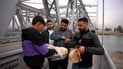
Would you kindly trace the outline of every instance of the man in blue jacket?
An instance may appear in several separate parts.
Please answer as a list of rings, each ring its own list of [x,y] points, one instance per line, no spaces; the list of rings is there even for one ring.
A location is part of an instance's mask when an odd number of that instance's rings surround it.
[[[54,40],[54,45],[57,46],[62,47],[66,47],[67,43],[71,40],[72,35],[72,31],[66,27],[68,27],[68,25],[69,21],[66,19],[62,19],[61,22],[61,27],[56,29],[53,33],[52,33],[50,38],[53,40]],[[65,59],[56,61],[52,61],[52,69],[59,69],[59,68],[63,69],[67,69],[68,61],[68,60],[66,57]]]
[[[22,46],[24,54],[24,61],[29,68],[32,69],[41,69],[41,66],[42,68],[44,62],[44,58],[48,56],[54,55],[56,52],[54,49],[48,49],[48,46],[42,37],[40,33],[43,29],[45,25],[45,23],[44,19],[40,16],[35,16],[33,20],[32,21],[32,27],[25,29],[22,30]]]

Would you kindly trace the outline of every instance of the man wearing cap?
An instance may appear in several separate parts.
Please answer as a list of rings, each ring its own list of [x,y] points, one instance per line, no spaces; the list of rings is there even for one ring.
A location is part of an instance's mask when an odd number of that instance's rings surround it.
[[[82,19],[81,17],[78,21],[78,26],[79,32],[75,33],[74,37],[73,37],[71,42],[67,45],[70,47],[74,47],[73,48],[75,47],[79,50],[81,58],[82,61],[81,61],[77,63],[75,63],[72,65],[72,69],[92,69],[93,54],[98,55],[103,55],[104,54],[104,50],[96,34],[90,31],[88,27],[88,19],[84,17]]]
[[[61,25],[59,29],[58,27],[51,35],[51,39],[54,40],[54,45],[57,46],[62,47],[66,47],[67,43],[71,40],[72,35],[72,31],[66,27],[68,27],[68,25],[69,21],[66,19],[62,19],[61,21]],[[52,69],[60,69],[58,68],[63,69],[67,69],[68,62],[68,58],[66,58],[64,59],[56,61],[53,61],[52,64]]]

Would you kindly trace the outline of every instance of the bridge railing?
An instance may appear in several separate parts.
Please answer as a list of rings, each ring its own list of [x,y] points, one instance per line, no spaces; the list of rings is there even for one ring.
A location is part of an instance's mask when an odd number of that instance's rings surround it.
[[[19,50],[16,50],[5,53],[0,54],[0,69],[24,69],[24,63],[22,57],[23,59],[22,49],[17,49]]]
[[[2,44],[14,42],[21,41],[21,36],[14,36],[10,37],[1,37],[0,40],[0,44]]]
[[[97,55],[95,56],[96,60],[94,60],[94,61],[96,65],[94,69],[117,69],[116,66],[110,56],[108,52],[107,53],[107,49],[103,46],[105,53],[103,56]]]

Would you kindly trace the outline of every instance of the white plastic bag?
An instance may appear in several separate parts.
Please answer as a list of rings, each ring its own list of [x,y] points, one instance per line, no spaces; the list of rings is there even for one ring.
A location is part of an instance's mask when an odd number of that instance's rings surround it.
[[[51,45],[48,45],[48,48],[51,49],[55,49],[57,52],[58,53],[54,55],[49,57],[52,61],[61,60],[65,58],[66,58],[66,57],[68,53],[68,49],[64,47],[55,46]]]

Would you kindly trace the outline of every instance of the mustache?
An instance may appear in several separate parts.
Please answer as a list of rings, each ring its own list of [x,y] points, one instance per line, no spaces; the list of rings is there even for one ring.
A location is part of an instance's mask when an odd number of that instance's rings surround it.
[[[80,33],[81,32],[85,31],[85,29],[83,29],[79,28]]]
[[[52,27],[48,27],[49,28],[46,28],[50,30],[54,28]]]
[[[84,29],[79,28],[80,31],[83,31]]]
[[[67,29],[63,28],[60,28],[61,31],[65,31]]]

